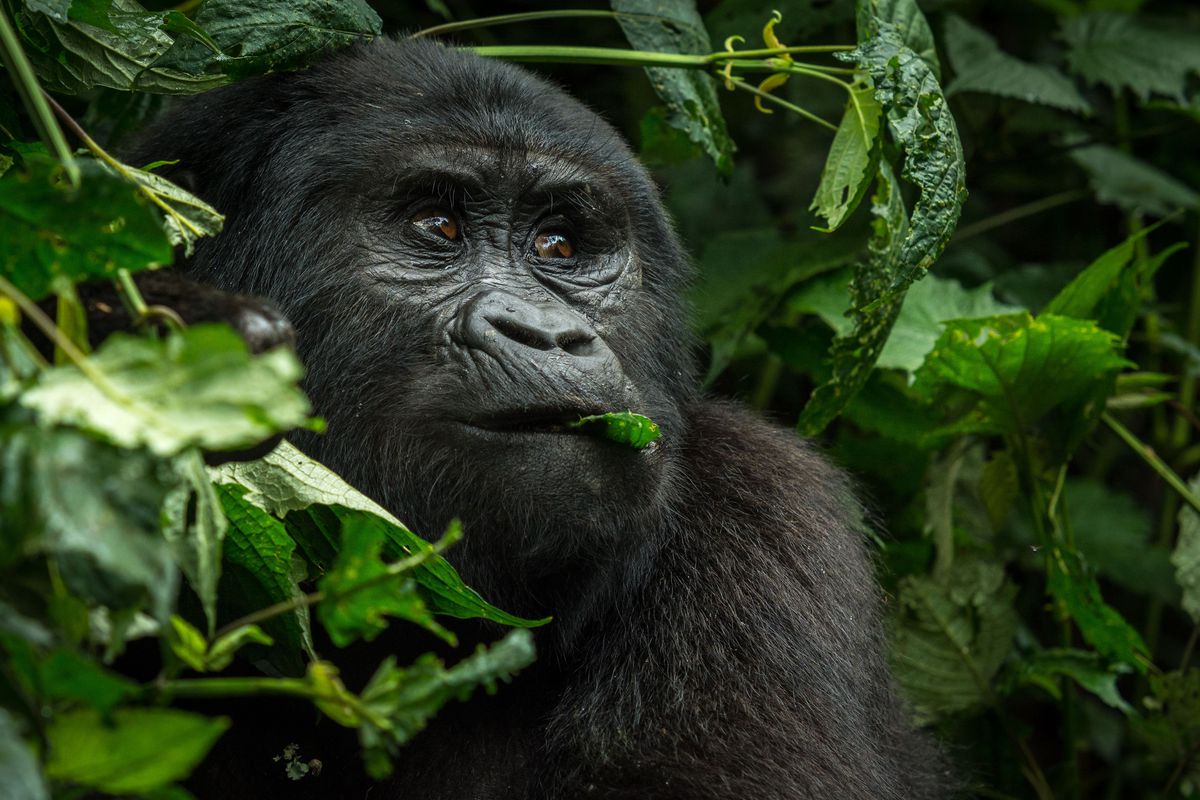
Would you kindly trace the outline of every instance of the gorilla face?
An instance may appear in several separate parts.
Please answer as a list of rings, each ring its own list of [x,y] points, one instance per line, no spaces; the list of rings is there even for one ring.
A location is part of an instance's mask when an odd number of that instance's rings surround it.
[[[168,129],[151,130],[155,159],[180,159],[172,172],[228,215],[225,233],[203,244],[187,269],[206,282],[274,299],[295,325],[301,355],[309,370],[306,389],[329,424],[327,434],[297,442],[426,536],[437,536],[452,517],[461,516],[468,532],[463,563],[496,565],[505,574],[544,575],[585,556],[608,552],[637,518],[660,513],[682,435],[681,411],[693,384],[680,297],[687,266],[654,187],[615,131],[586,107],[524,71],[426,42],[381,42],[344,52],[308,72],[250,81],[203,96],[173,112]],[[628,409],[648,415],[664,430],[659,446],[637,451],[570,431],[564,425],[584,415]],[[489,590],[487,576],[465,575]]]

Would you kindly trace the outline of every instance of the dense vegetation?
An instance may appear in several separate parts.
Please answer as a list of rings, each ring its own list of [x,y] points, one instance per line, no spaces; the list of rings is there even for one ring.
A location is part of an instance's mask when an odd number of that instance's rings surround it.
[[[860,481],[875,514],[880,576],[892,618],[894,671],[918,715],[949,742],[973,797],[1200,797],[1200,533],[1200,161],[1200,12],[1183,0],[932,1],[848,0],[615,1],[580,12],[547,12],[537,3],[202,0],[176,6],[120,0],[0,0],[0,665],[0,797],[40,798],[89,792],[171,798],[229,721],[176,707],[176,700],[268,692],[289,694],[359,732],[366,769],[376,776],[444,702],[496,685],[535,657],[526,626],[466,588],[441,553],[469,531],[420,531],[433,545],[286,443],[261,460],[207,469],[203,452],[245,449],[299,426],[319,427],[298,387],[302,367],[284,350],[253,357],[225,326],[180,326],[169,311],[145,306],[131,275],[169,264],[221,229],[221,214],[142,165],[124,165],[111,154],[166,102],[264,72],[302,67],[323,51],[389,32],[448,35],[488,56],[533,61],[624,128],[656,173],[699,268],[693,297],[707,383],[823,440]],[[365,688],[338,680],[338,649],[402,620],[453,640],[436,616],[491,618],[514,629],[494,645],[447,667],[431,656],[409,666],[384,659]],[[115,280],[138,326],[90,350],[77,283]],[[637,447],[655,434],[649,421],[616,414],[583,425]],[[304,781],[320,766],[285,750],[279,768]],[[150,677],[124,669],[129,646],[156,654]]]

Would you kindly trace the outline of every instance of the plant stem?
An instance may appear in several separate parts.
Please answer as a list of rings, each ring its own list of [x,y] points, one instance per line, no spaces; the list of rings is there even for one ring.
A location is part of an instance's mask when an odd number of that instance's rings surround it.
[[[1200,499],[1189,489],[1184,481],[1157,455],[1152,447],[1143,442],[1106,411],[1102,416],[1103,421],[1140,457],[1165,480],[1169,486],[1177,492],[1179,496],[1200,513]]]
[[[596,18],[617,19],[622,17],[652,20],[664,19],[654,15],[628,14],[605,10],[577,9],[566,9],[506,14],[476,18],[436,25],[414,32],[409,38],[420,38],[430,36],[437,36],[466,30],[550,19],[575,18]]]
[[[127,268],[120,268],[117,273],[115,281],[119,290],[120,297],[133,321],[138,324],[144,320],[147,314],[147,305]]]
[[[728,81],[736,88],[750,93],[763,99],[795,113],[832,131],[837,132],[836,126],[811,112],[797,105],[791,103],[773,94],[761,90],[738,78],[733,78]]]
[[[499,45],[466,47],[480,56],[532,63],[547,62],[622,66],[706,69],[732,61],[743,61],[737,66],[757,71],[774,72],[801,71],[788,68],[793,66],[809,69],[804,65],[773,63],[772,57],[802,53],[835,51],[845,49],[841,46],[826,48],[787,47],[750,51],[721,51],[705,54],[668,53],[619,48],[543,45]]]
[[[957,243],[1005,225],[1087,197],[1091,193],[1084,189],[1071,189],[1024,204],[958,228],[951,241]]]
[[[1187,342],[1200,347],[1200,219],[1198,219],[1196,241],[1193,257],[1193,266],[1191,278],[1191,288],[1184,334]],[[1181,378],[1179,402],[1184,409],[1190,410],[1194,407],[1197,395],[1197,378],[1189,377],[1185,373]],[[1182,450],[1189,444],[1191,431],[1188,419],[1180,415],[1176,418],[1172,439],[1172,445],[1175,450]]]
[[[47,102],[47,98],[44,94],[4,9],[0,5],[0,55],[7,70],[12,76],[12,81],[32,119],[39,136],[63,166],[72,185],[78,186],[81,176],[79,168]]]

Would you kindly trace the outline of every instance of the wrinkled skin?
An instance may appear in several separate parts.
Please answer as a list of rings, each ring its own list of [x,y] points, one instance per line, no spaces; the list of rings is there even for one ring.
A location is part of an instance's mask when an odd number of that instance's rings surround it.
[[[352,736],[282,701],[262,700],[233,707],[238,722],[194,781],[200,797],[543,798],[935,798],[947,796],[946,770],[934,745],[911,729],[888,674],[871,565],[864,551],[862,514],[845,479],[805,442],[737,408],[698,396],[681,296],[689,268],[652,183],[616,132],[583,105],[525,71],[421,42],[378,42],[337,55],[305,73],[251,81],[183,103],[147,133],[131,160],[180,159],[167,173],[228,214],[225,233],[202,244],[185,269],[205,285],[269,298],[292,323],[314,405],[329,422],[326,435],[300,437],[298,444],[429,538],[460,516],[468,536],[450,557],[468,581],[511,612],[556,618],[537,633],[539,662],[496,695],[448,707],[401,755],[394,779],[370,789],[353,754]],[[642,452],[564,430],[562,424],[584,414],[629,408],[660,424],[663,438]],[[406,657],[434,645],[406,629],[369,651],[332,654],[338,661],[369,670],[388,648]],[[291,741],[323,763],[322,775],[291,784],[271,757]],[[497,629],[464,620],[456,628],[466,641],[495,639]]]

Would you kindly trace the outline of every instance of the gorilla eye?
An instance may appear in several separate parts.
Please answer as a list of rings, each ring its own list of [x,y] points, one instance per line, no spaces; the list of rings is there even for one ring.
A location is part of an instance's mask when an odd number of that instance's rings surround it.
[[[433,236],[442,238],[448,241],[457,241],[459,237],[459,225],[455,216],[446,209],[426,209],[417,214],[411,219],[411,223],[425,232]]]
[[[574,248],[569,238],[564,234],[557,232],[539,233],[534,242],[534,248],[538,257],[546,259],[568,259],[574,256]]]

